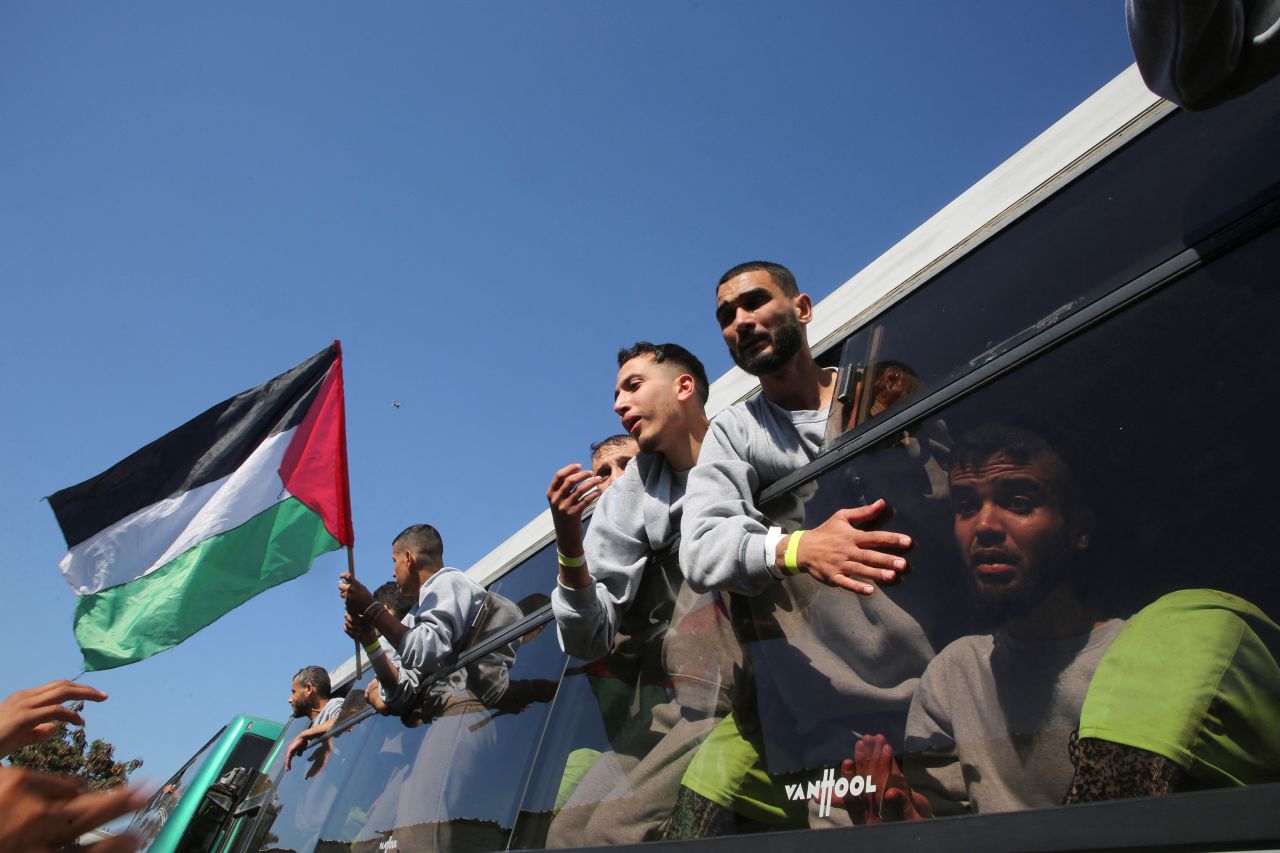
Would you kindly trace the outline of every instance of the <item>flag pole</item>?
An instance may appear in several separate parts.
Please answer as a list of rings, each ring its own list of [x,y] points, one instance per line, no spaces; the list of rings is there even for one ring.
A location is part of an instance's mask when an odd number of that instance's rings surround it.
[[[361,645],[358,637],[353,639],[355,647],[355,664],[357,679],[363,676],[362,668]],[[353,550],[353,546],[349,545],[347,548],[347,555],[348,569],[351,579],[355,580],[355,568]]]

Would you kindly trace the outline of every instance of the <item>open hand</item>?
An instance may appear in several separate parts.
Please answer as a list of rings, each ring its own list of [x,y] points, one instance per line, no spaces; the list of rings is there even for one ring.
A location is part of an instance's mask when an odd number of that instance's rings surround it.
[[[864,530],[859,526],[876,518],[886,508],[883,499],[867,506],[839,510],[820,526],[805,532],[799,544],[796,559],[799,567],[824,584],[841,587],[862,595],[872,595],[877,587],[865,581],[892,582],[907,568],[907,561],[898,555],[887,553],[879,549],[905,549],[912,545],[910,537],[894,532]]]
[[[0,703],[0,759],[21,748],[41,741],[52,735],[60,722],[81,726],[85,723],[78,711],[62,704],[71,701],[105,701],[108,695],[89,686],[66,680],[57,680],[41,686],[16,692]]]
[[[147,798],[136,790],[123,787],[101,792],[87,792],[74,778],[49,775],[25,769],[3,766],[0,773],[0,853],[42,853],[62,850],[86,832],[143,806]],[[120,835],[78,849],[100,853],[127,853],[138,849],[139,839],[129,835]]]
[[[855,758],[843,760],[840,770],[842,776],[848,780],[858,776],[871,779],[866,793],[856,796],[833,797],[832,804],[845,806],[855,824],[870,824],[931,818],[934,814],[926,797],[913,791],[894,757],[892,748],[882,735],[865,735],[855,745]]]

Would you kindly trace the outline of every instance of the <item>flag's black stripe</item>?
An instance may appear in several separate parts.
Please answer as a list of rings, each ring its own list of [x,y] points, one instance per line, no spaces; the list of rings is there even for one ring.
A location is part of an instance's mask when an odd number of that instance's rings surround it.
[[[213,407],[92,478],[57,492],[48,499],[70,548],[138,510],[169,497],[222,478],[234,472],[267,437],[300,424],[338,353],[332,346],[289,371]]]

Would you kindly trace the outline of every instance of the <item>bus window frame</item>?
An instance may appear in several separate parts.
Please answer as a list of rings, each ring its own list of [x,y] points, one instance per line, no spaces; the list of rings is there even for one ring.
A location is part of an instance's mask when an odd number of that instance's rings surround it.
[[[1279,192],[1266,198],[1249,211],[1143,274],[1103,295],[949,383],[930,392],[883,419],[871,420],[864,429],[855,428],[832,440],[816,459],[774,483],[759,495],[756,505],[763,505],[793,490],[853,456],[902,431],[915,422],[928,417],[1114,315],[1238,247],[1280,223],[1280,196]],[[856,335],[865,327],[850,330],[849,337]]]

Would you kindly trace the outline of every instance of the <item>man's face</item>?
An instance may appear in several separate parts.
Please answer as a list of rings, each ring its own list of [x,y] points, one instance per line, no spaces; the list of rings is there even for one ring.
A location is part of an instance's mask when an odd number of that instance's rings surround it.
[[[804,345],[802,325],[796,302],[803,297],[789,298],[766,271],[754,270],[739,275],[720,285],[717,291],[716,317],[732,358],[738,366],[752,375],[761,376],[774,372],[788,362]]]
[[[393,576],[398,588],[402,594],[415,598],[418,590],[418,579],[412,568],[408,549],[397,550],[393,545]]]
[[[1048,591],[1067,579],[1073,550],[1087,548],[1087,539],[1074,529],[1067,515],[1060,476],[1061,462],[1054,457],[1042,455],[1025,464],[1016,463],[1001,452],[976,466],[953,469],[950,480],[955,536],[981,606],[990,617],[1001,620],[1020,615],[1041,602]]]
[[[296,678],[292,681],[289,699],[293,717],[302,717],[307,715],[309,708],[311,695],[315,688],[303,684]]]
[[[619,416],[624,430],[637,440],[641,452],[660,452],[664,442],[674,430],[680,430],[679,407],[677,395],[679,374],[677,369],[655,362],[652,355],[644,354],[627,361],[619,370],[616,384],[614,410]]]
[[[625,443],[602,448],[592,457],[592,468],[594,475],[602,480],[597,489],[601,494],[615,481],[623,474],[627,465],[639,451],[637,443],[629,441]]]

